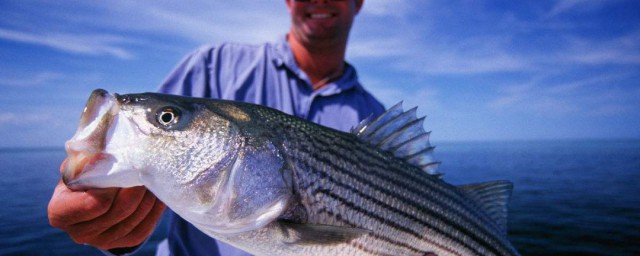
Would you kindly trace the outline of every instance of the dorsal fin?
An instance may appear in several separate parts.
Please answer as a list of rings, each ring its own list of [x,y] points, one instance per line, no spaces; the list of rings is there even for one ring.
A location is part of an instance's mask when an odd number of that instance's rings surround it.
[[[427,173],[440,176],[436,171],[440,163],[434,160],[433,153],[434,147],[430,145],[429,140],[430,132],[425,132],[423,125],[424,117],[420,118],[416,117],[416,107],[404,112],[402,106],[402,101],[392,107],[375,119],[367,118],[351,130],[352,132],[362,140],[383,150],[390,151],[396,157],[401,158],[414,165],[419,167]]]
[[[457,186],[461,189],[481,207],[496,223],[502,232],[506,234],[507,230],[508,206],[513,187],[512,183],[508,181],[494,181],[489,182]]]

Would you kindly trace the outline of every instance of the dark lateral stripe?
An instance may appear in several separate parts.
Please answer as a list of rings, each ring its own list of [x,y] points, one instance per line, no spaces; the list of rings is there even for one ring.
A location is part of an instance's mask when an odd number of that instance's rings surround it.
[[[476,212],[469,210],[458,194],[452,192],[449,188],[435,182],[428,180],[416,170],[416,172],[398,171],[393,173],[389,173],[393,163],[387,163],[382,159],[376,159],[364,152],[372,152],[372,150],[361,143],[345,144],[351,142],[355,138],[347,138],[341,134],[325,133],[321,132],[321,134],[304,134],[307,140],[299,141],[298,146],[302,146],[298,152],[307,155],[301,159],[310,158],[307,152],[315,152],[314,158],[321,163],[333,168],[332,172],[341,171],[339,172],[357,180],[364,184],[370,184],[382,192],[400,199],[407,203],[415,203],[407,201],[405,197],[398,194],[371,183],[368,179],[359,175],[370,175],[385,182],[392,181],[398,183],[402,189],[406,189],[417,198],[423,197],[427,193],[427,190],[420,191],[425,185],[433,188],[429,190],[458,204],[442,204],[443,199],[439,198],[440,201],[432,201],[437,205],[443,208],[451,208],[476,231],[471,232],[477,243],[486,245],[484,247],[490,250],[499,250],[492,246],[486,246],[492,242],[499,246],[503,245],[500,239],[491,232],[489,227],[479,224],[478,220],[486,223],[490,223],[486,216],[479,216]],[[333,163],[335,160],[342,161],[353,166],[358,166],[358,163],[364,163],[364,165],[374,167],[368,169],[375,171],[366,173],[352,172],[347,168],[343,168]],[[337,156],[333,154],[335,152],[352,152],[356,154],[355,158],[350,155],[343,155]],[[404,183],[411,182],[424,181],[422,185]],[[322,172],[320,177],[329,177],[328,173]],[[478,234],[484,234],[485,238],[479,237]],[[406,179],[399,178],[398,175],[402,176]],[[358,146],[354,151],[353,146]],[[381,170],[387,170],[382,173]],[[456,206],[461,207],[459,210]]]
[[[327,173],[317,168],[310,168],[323,179],[326,179],[332,183],[350,191],[366,199],[386,208],[388,210],[420,224],[436,230],[448,238],[461,244],[466,245],[459,238],[455,237],[444,231],[437,228],[425,221],[403,212],[384,203],[374,198],[355,189],[350,185],[339,182]],[[493,251],[496,255],[500,255],[497,250],[492,244],[501,245],[500,240],[493,236],[486,230],[487,228],[479,224],[479,220],[472,220],[473,213],[469,212],[460,212],[460,217],[476,230],[470,230],[466,233],[472,240],[491,251]],[[411,201],[394,191],[388,190],[378,184],[374,183],[369,180],[354,175],[350,176],[364,185],[372,188],[397,199],[402,203],[410,205],[416,203]],[[425,206],[422,210],[426,211],[446,225],[447,225],[459,230],[468,230],[468,228],[463,226],[459,223],[450,220]],[[335,169],[340,167],[335,165],[327,159],[316,157],[315,159],[328,166]],[[440,202],[432,201],[442,209],[450,209],[453,205],[444,204]],[[480,233],[485,234],[486,239],[479,236]],[[467,245],[466,247],[472,250],[476,250]],[[345,171],[344,174],[349,173]]]
[[[414,247],[410,244],[399,241],[394,240],[377,233],[372,232],[367,235],[379,240],[390,244],[407,249],[415,253],[434,253],[432,252],[426,252]],[[357,223],[353,223],[346,219],[342,218],[341,214],[332,212],[328,209],[323,207],[317,212],[321,214],[325,213],[334,217],[337,221],[352,227],[360,227]],[[455,255],[461,255],[460,253],[456,252],[445,246],[437,244],[437,243],[426,238],[423,238],[435,246],[443,250]],[[369,249],[366,245],[363,245],[365,250],[366,248],[368,253],[376,253]]]
[[[381,160],[389,160],[401,162],[401,160],[396,158],[384,159],[376,159],[371,156],[373,155],[362,152],[373,152],[368,144],[356,143],[357,138],[346,138],[343,136],[336,137],[329,133],[325,133],[320,136],[311,136],[309,133],[304,135],[313,140],[312,142],[306,141],[309,145],[303,145],[308,152],[314,152],[321,148],[320,153],[329,152],[354,152],[357,158],[349,158],[348,155],[341,155],[340,159],[347,162],[357,167],[357,163],[373,167],[368,170],[374,170],[377,177],[387,180],[395,180],[401,183],[401,186],[411,188],[411,192],[417,195],[423,195],[424,191],[417,192],[415,188],[422,188],[426,185],[433,189],[438,189],[440,193],[445,194],[447,198],[460,204],[465,204],[464,200],[459,197],[459,195],[450,191],[441,184],[435,183],[427,179],[418,167],[414,170],[408,171],[404,171],[393,168],[393,163],[389,163]],[[402,177],[405,179],[397,179],[393,175]],[[412,166],[410,163],[402,162],[407,166]],[[358,147],[353,150],[354,145]],[[384,170],[384,172],[380,172],[377,170]]]
[[[446,250],[445,246],[419,233],[383,217],[373,212],[367,210],[358,206],[334,193],[329,190],[324,190],[319,192],[341,203],[352,210],[368,217],[376,220],[384,225],[386,225],[392,228],[408,234],[420,240],[425,240],[441,249]],[[464,243],[457,238],[454,237],[453,239],[446,233],[431,225],[424,225],[447,237],[452,240],[474,252],[477,254],[480,254],[478,250]],[[417,251],[418,251],[418,248],[410,247]]]
[[[330,182],[343,188],[374,204],[378,205],[388,211],[410,220],[433,230],[467,248],[470,250],[480,254],[477,248],[464,242],[461,238],[455,236],[443,229],[432,224],[384,203],[379,200],[361,192],[352,187],[337,181],[331,177],[327,177]],[[424,239],[424,235],[418,233],[391,220],[378,215],[378,213],[372,212],[352,203],[349,199],[344,198],[330,190],[325,188],[321,188],[311,193],[321,193],[330,197],[335,200],[356,211],[364,214],[401,231],[408,233],[420,239]],[[435,218],[445,225],[458,230],[466,230],[468,229],[458,223],[449,220],[435,211],[424,206],[424,211],[428,212],[427,214]],[[474,241],[480,245],[498,254],[495,248],[485,241],[473,232],[465,232]]]
[[[345,189],[349,190],[353,193],[358,195],[363,198],[369,199],[371,201],[377,202],[378,205],[384,206],[388,210],[420,224],[431,227],[435,230],[438,230],[427,222],[416,218],[386,204],[366,194],[363,194],[347,184],[340,183],[332,177],[321,171],[318,173],[322,179],[325,179]],[[475,230],[469,230],[468,235],[477,243],[490,250],[495,250],[494,246],[489,246],[490,243],[477,235],[485,230],[481,229],[477,223],[466,219],[466,223],[475,228]],[[400,195],[393,191],[387,190],[379,185],[371,182],[365,179],[366,180],[359,180],[363,185],[368,186],[392,197],[394,197],[399,201],[406,204],[412,205],[413,203]],[[461,226],[459,223],[450,221],[427,207],[418,208],[429,212],[438,220],[446,225],[462,230],[468,230],[468,228]],[[442,234],[452,240],[460,242],[459,238],[452,237],[449,233],[439,230]],[[433,202],[441,208],[446,209],[451,208],[451,205],[444,205],[441,203]],[[490,235],[484,233],[489,240],[493,240]],[[495,244],[500,244],[499,241],[494,240]],[[317,168],[309,168],[313,170]]]
[[[368,149],[366,145],[360,144],[346,145],[335,143],[330,145],[324,144],[325,149],[330,149],[337,147],[344,152],[348,152],[355,145],[359,145],[358,149],[352,151],[358,156],[355,158],[341,157],[345,161],[349,161],[352,165],[358,162],[362,162],[367,166],[371,166],[377,177],[388,180],[395,180],[402,183],[401,186],[405,187],[409,187],[413,190],[411,192],[421,196],[427,189],[425,185],[432,189],[436,189],[450,200],[463,204],[465,202],[458,194],[454,193],[444,186],[444,185],[429,179],[425,176],[423,171],[416,166],[394,157],[387,159],[375,159],[369,154],[364,153]],[[415,169],[409,171],[393,168],[394,164],[387,161],[394,161],[399,164],[401,161],[403,165],[409,167],[415,167]],[[394,176],[398,176],[403,177],[400,179],[394,178]],[[317,142],[323,143],[322,140],[317,140]],[[416,189],[425,188],[420,190],[414,190]],[[370,160],[378,160],[374,162]]]
[[[370,254],[375,255],[382,255],[382,253],[373,250],[366,246],[366,244],[359,243],[355,242],[352,242],[348,244],[357,250]]]
[[[394,173],[395,177],[382,173],[391,166],[395,166],[398,160],[394,159],[388,163],[384,163],[390,159],[366,154],[373,152],[367,149],[365,153],[359,150],[365,146],[361,143],[355,143],[357,146],[354,151],[353,145],[347,145],[354,139],[344,134],[329,132],[332,130],[320,128],[312,125],[304,125],[304,123],[293,123],[292,126],[296,126],[301,128],[287,133],[294,136],[296,141],[295,144],[305,146],[308,152],[316,152],[320,149],[314,147],[320,144],[325,144],[323,149],[332,156],[321,161],[330,163],[327,167],[333,165],[331,160],[334,160],[367,164],[368,160],[372,157],[379,158],[373,161],[379,168],[373,168],[374,173],[356,173],[339,167],[329,171],[343,174],[354,179],[354,175],[364,179],[367,177],[359,175],[369,175],[383,181],[382,176],[390,179],[395,182],[383,182],[389,184],[397,183],[394,181],[404,182],[404,184],[395,184],[401,189],[409,188],[414,196],[419,197],[424,193],[418,193],[423,186],[428,186],[432,188],[429,193],[435,193],[437,200],[432,202],[437,205],[449,207],[455,206],[460,207],[461,214],[455,214],[462,219],[472,216],[482,220],[484,215],[477,216],[475,211],[469,210],[471,206],[467,205],[465,201],[456,193],[446,186],[432,181],[427,182],[413,186],[402,186],[412,183],[425,180],[425,176],[411,170],[407,170]],[[483,234],[489,240],[496,239],[497,245],[504,246],[499,238],[494,236],[493,232],[477,232]],[[344,156],[339,156],[339,152],[335,149],[347,148],[351,149],[343,152],[355,153],[356,158],[350,155]],[[477,223],[473,221],[468,221],[472,226]],[[304,156],[299,163],[304,165]],[[324,176],[332,175],[324,172]],[[407,199],[404,197],[400,197],[396,196],[397,198]],[[457,202],[452,205],[450,201]],[[401,175],[403,179],[396,177]],[[479,227],[488,228],[483,225]],[[449,196],[451,200],[446,200]],[[355,167],[360,164],[354,164]]]
[[[340,152],[340,150],[335,150],[335,146],[344,151],[342,152],[347,152],[351,149],[339,143],[334,143],[327,146],[325,140],[314,140],[314,145],[313,149],[318,150],[319,145],[320,153],[316,155],[316,158],[322,158],[324,162],[336,170],[340,170],[351,177],[358,176],[362,174],[371,175],[384,181],[391,180],[398,183],[400,187],[407,190],[417,198],[424,196],[429,190],[438,194],[442,194],[444,198],[451,200],[461,207],[464,207],[467,203],[458,194],[454,193],[448,188],[441,184],[429,180],[420,174],[420,170],[413,172],[406,172],[399,170],[390,171],[392,165],[379,165],[368,160],[375,160],[371,157],[366,155],[361,155],[354,159],[343,156],[338,158],[353,166],[357,166],[357,162],[364,162],[364,165],[373,167],[368,169],[374,171],[367,173],[356,173],[351,171],[347,168],[342,168],[323,155],[327,154],[331,157],[337,157],[329,152]],[[452,210],[467,219],[467,215],[478,219],[491,226],[494,232],[499,231],[499,229],[488,216],[479,215],[477,212],[466,209],[458,209],[454,207]],[[486,226],[480,226],[476,225],[477,228],[486,232],[490,229]],[[362,150],[355,150],[356,153],[366,152],[368,148],[359,148]],[[399,179],[393,175],[405,176],[406,179]],[[473,219],[468,219],[469,222],[475,223]],[[384,170],[382,173],[378,170]],[[403,175],[405,174],[414,174],[412,175]],[[363,176],[362,179],[367,179]],[[415,183],[410,184],[406,182]]]

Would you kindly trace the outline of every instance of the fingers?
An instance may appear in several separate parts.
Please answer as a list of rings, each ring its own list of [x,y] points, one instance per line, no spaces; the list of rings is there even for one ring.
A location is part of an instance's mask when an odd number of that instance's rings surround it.
[[[92,219],[74,224],[66,227],[65,231],[67,231],[74,241],[78,243],[87,243],[99,247],[112,239],[103,235],[106,231],[122,222],[134,213],[142,201],[147,191],[144,187],[134,187],[130,188],[119,189],[111,203],[108,207],[108,210],[101,215]],[[101,191],[87,191],[93,196]]]
[[[104,232],[101,236],[103,237],[111,239],[105,242],[109,243],[128,235],[147,217],[153,208],[155,203],[155,197],[148,190],[144,196],[137,209],[129,216],[121,222],[115,225]]]
[[[57,185],[48,206],[48,215],[50,223],[53,227],[64,229],[72,225],[89,220],[94,219],[106,213],[110,208],[119,190],[116,188],[90,190],[85,192],[81,191],[71,191],[60,181]]]
[[[113,237],[118,236],[115,234],[126,234],[109,242],[108,242],[103,249],[125,247],[132,247],[141,244],[145,239],[151,235],[160,219],[165,208],[165,205],[150,192],[147,193],[140,208],[132,215],[124,221],[106,232],[106,237]]]
[[[143,187],[124,188],[94,189],[83,191],[71,191],[60,181],[54,191],[48,207],[48,213],[50,224],[67,232],[76,243],[89,244],[104,249],[136,246],[143,242],[153,231],[165,208],[164,204],[157,199],[150,191]]]

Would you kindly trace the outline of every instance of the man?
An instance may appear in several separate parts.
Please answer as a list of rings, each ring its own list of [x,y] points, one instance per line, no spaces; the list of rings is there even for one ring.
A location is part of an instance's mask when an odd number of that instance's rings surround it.
[[[354,18],[361,8],[364,0],[285,0],[291,16],[292,24],[288,34],[275,43],[256,46],[233,44],[224,44],[200,48],[181,62],[161,86],[159,92],[201,97],[209,97],[244,101],[269,106],[323,125],[342,130],[348,130],[370,114],[379,115],[383,110],[382,105],[360,86],[354,68],[344,61],[349,32]],[[49,204],[49,217],[51,225],[65,230],[75,242],[89,244],[116,254],[120,254],[132,251],[150,235],[165,207],[149,191],[140,187],[121,189],[106,189],[72,192],[59,182]],[[171,212],[168,246],[159,249],[159,254],[169,252],[176,255],[249,255],[239,250],[208,237],[175,214]]]

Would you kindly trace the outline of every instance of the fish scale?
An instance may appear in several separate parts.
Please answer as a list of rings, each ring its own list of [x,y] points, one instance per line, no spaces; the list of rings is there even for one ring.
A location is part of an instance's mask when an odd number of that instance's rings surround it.
[[[144,185],[176,213],[208,235],[259,255],[519,255],[506,238],[506,209],[512,186],[510,182],[501,181],[455,186],[444,182],[436,171],[439,164],[432,156],[434,148],[429,142],[430,133],[421,128],[424,117],[416,118],[416,108],[404,111],[399,103],[377,118],[365,120],[348,133],[321,126],[270,108],[246,103],[165,95],[149,93],[110,96],[105,90],[97,90],[91,95],[76,135],[66,144],[70,163],[63,172],[65,184],[72,189]],[[96,159],[91,164],[82,159]]]
[[[378,240],[392,244],[404,244],[402,255],[422,255],[431,251],[423,251],[415,245],[399,242],[406,237],[413,237],[417,244],[426,237],[436,237],[432,241],[436,246],[455,255],[509,255],[514,249],[499,245],[506,243],[500,237],[486,235],[493,230],[477,228],[484,225],[475,225],[471,223],[485,223],[487,219],[463,204],[459,194],[455,193],[455,189],[438,179],[421,172],[414,167],[398,161],[394,163],[398,168],[393,168],[394,164],[389,164],[394,158],[376,151],[360,142],[355,136],[348,134],[338,134],[331,131],[322,134],[323,128],[299,126],[301,130],[296,133],[286,135],[289,151],[296,164],[297,175],[300,185],[299,189],[308,191],[307,195],[312,199],[311,209],[318,211],[318,216],[326,216],[326,219],[308,220],[324,224],[336,224],[337,220],[335,216],[360,215],[368,217],[374,224],[361,222],[348,224],[356,227],[367,228],[377,225],[385,226],[386,231],[394,229],[404,234],[400,239],[367,237],[371,240]],[[420,206],[401,208],[391,203],[400,201],[416,203],[421,201],[409,198],[405,195],[395,193],[391,201],[386,203],[373,198],[372,194],[390,194],[389,190],[379,189],[386,187],[396,187],[399,180],[406,184],[414,184],[411,188],[426,198],[423,188],[429,185],[435,189],[429,191],[436,194],[428,204],[424,200]],[[353,176],[362,176],[361,180],[375,180],[380,183],[375,190],[371,185],[348,181],[339,183],[336,179],[360,170],[354,163],[365,163],[369,168]],[[467,225],[452,225],[461,222],[460,218],[445,214],[443,209],[453,209],[458,209],[468,221]],[[448,249],[444,239],[454,240],[469,251],[456,251]],[[395,219],[389,218],[390,215],[410,216],[417,211],[435,208],[441,211],[432,211],[430,216],[423,212],[414,217],[399,217]],[[374,174],[385,173],[395,179],[393,183]],[[324,205],[340,205],[345,207],[334,209],[327,209]],[[452,230],[465,229],[470,235],[452,232]],[[360,195],[351,197],[341,197],[337,195],[355,195],[354,191],[359,191]],[[425,223],[438,223],[430,228],[425,228]],[[416,226],[420,230],[431,230],[424,233],[410,228]],[[458,199],[456,203],[446,199],[452,196]],[[350,206],[354,201],[359,202],[359,207]],[[324,195],[320,200],[315,200],[318,193]],[[366,209],[380,209],[374,213]],[[415,178],[421,186],[415,185]],[[363,241],[367,245],[373,241]],[[345,152],[358,152],[351,155]],[[314,182],[319,179],[326,182]],[[269,119],[268,114],[264,118]]]

